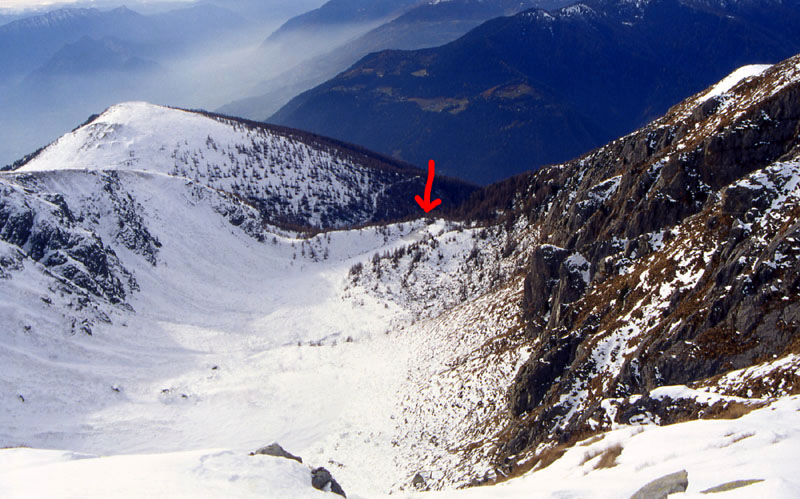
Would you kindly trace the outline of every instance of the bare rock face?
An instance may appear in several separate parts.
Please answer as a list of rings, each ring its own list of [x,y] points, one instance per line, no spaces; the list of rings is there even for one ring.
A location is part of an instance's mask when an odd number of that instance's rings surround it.
[[[330,491],[343,497],[347,497],[344,491],[338,483],[332,476],[329,471],[321,467],[313,470],[312,473],[312,486],[319,490],[327,490],[328,486]]]
[[[666,499],[670,494],[681,493],[685,492],[688,487],[688,473],[684,470],[657,479],[647,484],[634,494],[630,499]]]
[[[644,412],[663,423],[701,417],[710,410],[687,402],[671,403],[647,397],[653,389],[668,385],[708,386],[709,379],[800,351],[800,192],[800,55],[739,83],[722,96],[704,100],[700,94],[672,108],[668,114],[650,125],[570,163],[540,170],[516,182],[518,195],[512,209],[503,213],[506,228],[525,222],[538,241],[529,258],[521,308],[534,347],[529,361],[521,368],[508,392],[508,408],[513,421],[507,429],[505,444],[496,457],[498,468],[511,467],[539,444],[572,441]],[[510,184],[496,187],[498,193],[508,191]],[[613,405],[623,412],[608,413]]]
[[[545,316],[552,308],[549,298],[560,281],[561,267],[569,254],[565,249],[550,245],[545,245],[537,248],[532,256],[530,264],[531,272],[526,276],[523,306],[528,317],[535,318]]]
[[[551,337],[544,356],[535,363],[526,363],[517,375],[517,382],[510,389],[509,399],[512,403],[512,412],[515,416],[519,416],[539,406],[567,367],[574,361],[577,347],[580,342],[580,337],[569,337],[561,338]]]

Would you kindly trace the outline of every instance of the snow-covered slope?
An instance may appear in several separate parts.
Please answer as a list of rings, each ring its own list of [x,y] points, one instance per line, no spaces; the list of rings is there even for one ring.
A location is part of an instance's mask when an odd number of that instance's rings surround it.
[[[242,197],[258,208],[271,224],[321,228],[351,226],[409,215],[415,210],[412,192],[425,184],[419,170],[353,147],[296,131],[212,115],[134,102],[114,106],[71,133],[64,136],[24,163],[16,171],[23,172],[62,170],[117,170],[146,172],[180,177]],[[455,181],[443,180],[436,185],[444,202],[457,202],[473,189]]]
[[[800,461],[796,455],[799,434],[796,423],[800,400],[796,395],[734,420],[696,421],[662,427],[651,425],[625,427],[587,439],[564,451],[562,456],[548,467],[499,485],[462,491],[429,494],[430,499],[517,498],[543,497],[598,498],[628,498],[649,482],[686,470],[688,481],[686,492],[671,494],[675,498],[709,498],[796,497],[800,482],[793,471]],[[714,493],[705,492],[716,488],[722,489]],[[661,497],[656,494],[643,497]]]
[[[63,450],[100,456],[197,451],[201,453],[163,458],[171,462],[194,462],[223,448],[238,457],[276,440],[314,465],[327,466],[345,486],[371,494],[390,489],[396,474],[392,444],[394,386],[402,382],[406,347],[385,334],[402,308],[362,294],[344,293],[350,266],[391,245],[426,238],[430,228],[419,221],[389,230],[375,228],[327,233],[308,240],[274,225],[268,209],[242,197],[235,176],[267,188],[286,187],[288,208],[312,221],[322,220],[314,209],[302,203],[300,193],[343,213],[342,224],[352,216],[368,222],[373,213],[361,214],[345,198],[361,191],[375,205],[390,200],[391,181],[408,182],[409,176],[398,168],[380,164],[368,154],[282,131],[282,135],[233,121],[142,104],[125,104],[114,108],[45,149],[17,171],[0,174],[0,318],[3,325],[0,358],[5,370],[0,378],[0,445]],[[172,156],[182,151],[207,160],[183,163],[197,178],[176,169]],[[274,181],[257,182],[250,173],[263,168]],[[334,185],[342,195],[327,197],[321,191]],[[11,457],[0,475],[19,466]],[[208,171],[218,165],[223,174],[209,179]],[[67,489],[41,484],[56,496]],[[237,147],[252,147],[255,153],[237,153]],[[18,492],[0,488],[0,496]]]
[[[169,176],[143,172],[43,171],[3,175],[5,187],[28,195],[22,200],[3,195],[3,208],[17,216],[4,217],[4,235],[27,233],[27,237],[3,243],[3,275],[0,311],[4,327],[0,355],[4,367],[0,395],[0,446],[24,446],[100,455],[157,454],[201,450],[199,454],[163,458],[187,464],[199,460],[216,470],[215,458],[202,458],[213,449],[231,449],[221,461],[246,461],[247,452],[277,440],[315,465],[326,466],[340,440],[362,443],[373,468],[392,468],[392,454],[386,431],[394,384],[401,382],[402,349],[384,334],[398,308],[363,295],[344,302],[341,289],[353,258],[384,246],[384,237],[376,229],[324,235],[308,241],[253,228],[254,237],[245,230],[258,214],[222,193]],[[373,493],[385,486],[372,474],[331,469],[343,485]],[[409,238],[428,229],[417,224],[391,236]],[[99,285],[107,275],[122,284],[107,294]],[[57,495],[69,489],[41,483],[41,489]],[[46,201],[48,191],[64,193],[61,198]],[[2,478],[0,496],[18,489],[3,490],[10,479]],[[378,451],[370,451],[363,441],[375,440]],[[238,226],[231,223],[232,209],[236,211]]]

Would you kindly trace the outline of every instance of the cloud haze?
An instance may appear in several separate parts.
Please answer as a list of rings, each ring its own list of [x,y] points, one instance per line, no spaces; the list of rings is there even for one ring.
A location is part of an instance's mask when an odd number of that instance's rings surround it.
[[[122,2],[118,0],[0,0],[0,14],[4,11],[18,11],[31,9],[35,10],[47,8],[76,6],[87,7],[95,7],[102,8],[118,6],[124,3],[132,8],[146,6],[156,7],[160,4],[169,4],[174,5],[184,3],[190,3],[196,0],[134,0],[126,2]]]
[[[254,89],[301,61],[364,31],[369,26],[349,26],[333,32],[300,33],[300,39],[313,40],[312,45],[264,43],[268,35],[289,17],[318,6],[325,0],[207,0],[203,2],[166,0],[83,0],[61,5],[101,8],[99,13],[81,14],[95,20],[66,31],[48,27],[46,31],[31,30],[34,39],[24,37],[14,30],[0,31],[0,63],[7,70],[0,74],[0,168],[74,128],[90,115],[120,101],[139,100],[180,107],[212,109],[254,94]],[[48,11],[56,7],[45,7],[49,0],[0,0],[0,10],[10,6],[37,6]],[[136,12],[120,11],[113,15],[109,9],[124,3]],[[224,7],[215,11],[211,3]]]

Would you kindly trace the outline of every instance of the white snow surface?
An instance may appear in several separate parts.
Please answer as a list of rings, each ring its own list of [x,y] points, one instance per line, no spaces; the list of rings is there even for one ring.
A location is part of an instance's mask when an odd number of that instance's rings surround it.
[[[314,146],[288,134],[279,133],[269,128],[258,128],[231,120],[210,117],[202,114],[140,102],[129,102],[113,106],[89,123],[60,138],[17,171],[30,172],[77,170],[144,172],[182,177],[203,185],[241,196],[259,198],[278,216],[315,226],[356,226],[369,221],[377,209],[378,197],[392,185],[409,181],[408,175],[364,167],[355,157],[321,145]],[[349,206],[349,219],[343,220],[341,206]],[[326,222],[326,218],[339,218],[338,223]]]
[[[747,79],[761,74],[773,65],[747,65],[737,69],[718,83],[712,87],[704,94],[698,98],[698,104],[706,101],[714,97],[720,96],[726,93],[739,83]]]
[[[224,482],[231,481],[231,494],[209,491],[205,496],[261,495],[266,478],[253,479],[261,467],[284,469],[284,465],[265,464],[246,454],[274,441],[316,466],[326,466],[349,489],[371,495],[388,490],[395,470],[391,443],[393,399],[404,373],[407,344],[385,333],[398,308],[363,295],[345,302],[340,294],[351,263],[385,245],[374,229],[330,234],[306,243],[279,235],[261,243],[215,212],[213,191],[198,198],[184,179],[136,172],[119,172],[124,189],[140,203],[150,231],[161,243],[156,266],[121,245],[113,246],[125,267],[133,273],[141,289],[128,299],[137,313],[106,305],[111,324],[95,323],[92,336],[72,333],[58,294],[49,292],[55,281],[42,266],[29,260],[0,286],[0,321],[5,326],[0,347],[0,446],[23,446],[101,456],[88,474],[104,474],[108,467],[145,467],[164,459],[159,478],[175,470],[174,480],[215,476],[217,469],[242,471],[225,474]],[[111,211],[91,193],[102,190],[99,177],[92,172],[53,172],[36,174],[44,190],[68,193],[67,201],[76,214]],[[35,495],[44,489],[65,497],[89,483],[80,479],[67,488],[31,483],[29,488],[2,489],[22,472],[16,459],[5,457],[0,468],[0,497]],[[108,241],[114,241],[114,223],[101,218],[93,229]],[[299,252],[326,245],[330,258],[317,263]],[[81,462],[53,472],[55,477],[77,477],[88,464]],[[369,472],[351,474],[331,461],[369,465]],[[335,448],[358,441],[359,456],[340,455]],[[106,497],[110,480],[85,491],[89,496]],[[152,490],[146,480],[129,494],[141,497]],[[197,485],[177,495],[196,498]]]
[[[429,494],[430,499],[466,499],[487,497],[508,499],[538,497],[561,498],[627,498],[651,480],[683,470],[687,470],[689,485],[687,491],[669,496],[677,498],[709,498],[797,497],[800,481],[796,471],[800,463],[796,450],[800,440],[800,429],[796,424],[800,410],[800,397],[796,396],[778,401],[735,420],[701,420],[661,427],[653,425],[623,428],[606,433],[601,440],[590,439],[569,449],[565,455],[545,469],[529,473],[520,478],[493,487]],[[600,455],[606,450],[617,445],[623,449],[612,468],[596,468]],[[744,487],[710,495],[702,494],[704,490],[738,480],[764,480]]]

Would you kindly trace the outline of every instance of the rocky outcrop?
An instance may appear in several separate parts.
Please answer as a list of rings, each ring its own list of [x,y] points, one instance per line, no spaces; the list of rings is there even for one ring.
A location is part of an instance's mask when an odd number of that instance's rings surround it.
[[[296,461],[302,464],[303,462],[302,458],[294,455],[290,453],[277,443],[273,443],[265,447],[260,448],[250,455],[267,455],[276,457],[280,457]]]
[[[108,172],[103,175],[103,187],[104,195],[107,196],[113,207],[113,212],[117,218],[115,240],[126,248],[140,255],[152,265],[156,266],[158,253],[161,244],[159,240],[151,234],[141,214],[143,206],[135,200],[132,195],[124,190],[118,172]]]
[[[666,499],[670,494],[682,493],[686,491],[688,487],[688,473],[684,470],[657,479],[647,484],[630,497],[633,499]]]
[[[708,405],[651,399],[648,394],[659,386],[698,383],[740,369],[797,352],[800,344],[800,225],[797,221],[800,209],[800,55],[743,82],[724,95],[706,101],[701,93],[675,107],[665,116],[645,128],[573,162],[514,179],[517,194],[512,208],[494,208],[505,228],[524,225],[536,244],[528,260],[522,309],[533,352],[508,391],[508,408],[513,419],[497,458],[498,467],[511,467],[537,445],[571,441],[619,422],[649,414],[651,421],[665,423],[700,417],[711,412]],[[637,400],[624,408],[608,400]],[[482,196],[492,199],[490,187]],[[621,409],[610,415],[611,406]]]
[[[318,467],[311,470],[312,485],[315,489],[332,492],[346,498],[345,492],[328,470],[323,467]],[[303,464],[303,459],[288,452],[279,443],[273,443],[250,453],[251,456],[260,455],[265,455],[293,460]]]
[[[312,470],[312,486],[319,490],[328,490],[343,497],[347,497],[344,491],[338,483],[332,476],[329,471],[321,467]]]
[[[43,265],[68,285],[114,304],[122,303],[130,292],[137,289],[137,285],[131,274],[122,265],[113,249],[106,245],[96,233],[86,230],[79,222],[61,195],[34,191],[26,178],[22,177],[16,182],[9,179],[0,179],[0,239],[18,248],[24,256]]]
[[[412,487],[418,490],[428,490],[427,482],[424,477],[421,473],[416,473],[411,482]]]

